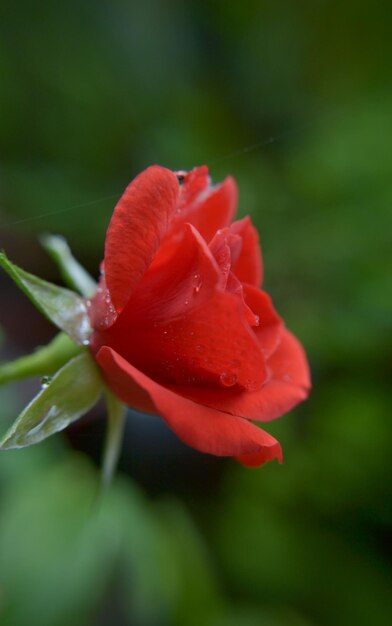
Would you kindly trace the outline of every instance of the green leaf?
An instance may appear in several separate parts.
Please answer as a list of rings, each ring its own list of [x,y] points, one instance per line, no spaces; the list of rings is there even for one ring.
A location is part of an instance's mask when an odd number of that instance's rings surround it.
[[[31,354],[19,358],[11,362],[0,365],[0,385],[11,381],[18,380],[28,377],[35,376],[52,375],[68,361],[79,353],[82,348],[74,343],[65,333],[61,332],[47,345],[39,348]]]
[[[59,370],[48,385],[44,385],[41,391],[23,411],[5,435],[0,442],[0,449],[22,448],[40,442],[53,434],[62,430],[85,414],[91,408],[96,404],[103,390],[103,384],[98,370],[90,354],[85,351],[66,364],[63,368]]]
[[[53,323],[59,328],[69,335],[76,343],[81,345],[86,343],[91,332],[87,310],[86,302],[79,296],[73,292],[43,280],[23,270],[11,262],[7,257],[4,252],[0,252],[0,265],[24,292],[38,309]]]
[[[61,236],[47,234],[40,237],[40,240],[43,246],[47,251],[58,266],[64,281],[68,286],[77,291],[87,298],[93,297],[97,287],[96,283],[90,275],[74,257],[65,239]]]

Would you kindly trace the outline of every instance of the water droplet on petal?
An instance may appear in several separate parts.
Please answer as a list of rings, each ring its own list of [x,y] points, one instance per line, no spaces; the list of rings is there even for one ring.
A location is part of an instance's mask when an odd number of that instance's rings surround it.
[[[195,293],[199,293],[200,290],[202,285],[202,280],[200,274],[196,273],[195,273],[193,277],[194,283],[194,291]]]
[[[220,381],[222,385],[227,387],[231,387],[236,384],[237,380],[237,376],[234,372],[226,371],[228,372],[223,372],[220,376]]]
[[[255,316],[255,325],[258,326],[260,325],[260,316],[256,315]]]

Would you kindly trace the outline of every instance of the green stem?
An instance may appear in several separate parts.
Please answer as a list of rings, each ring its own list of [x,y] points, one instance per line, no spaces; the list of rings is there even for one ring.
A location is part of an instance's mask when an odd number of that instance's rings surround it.
[[[108,487],[111,482],[119,459],[123,437],[124,428],[125,424],[126,406],[121,403],[110,391],[106,391],[106,399],[108,415],[107,431],[103,455],[102,478],[103,486]]]
[[[0,364],[0,385],[12,381],[34,376],[52,375],[68,361],[82,351],[81,347],[76,345],[65,333],[61,332],[46,346],[39,348],[31,354],[19,358],[14,361],[8,363]]]

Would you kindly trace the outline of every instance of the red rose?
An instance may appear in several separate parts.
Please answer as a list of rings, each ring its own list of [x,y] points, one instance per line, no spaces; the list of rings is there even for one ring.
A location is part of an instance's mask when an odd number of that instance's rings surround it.
[[[254,424],[250,420],[265,422],[278,417],[306,398],[310,387],[309,371],[304,351],[299,343],[285,328],[268,295],[260,289],[262,278],[262,264],[257,232],[248,217],[233,223],[237,200],[237,186],[231,177],[216,187],[211,185],[206,167],[198,167],[188,173],[174,173],[157,165],[144,171],[128,186],[114,211],[107,233],[100,285],[91,303],[90,312],[92,326],[91,349],[109,387],[122,401],[139,410],[160,414],[169,426],[186,444],[203,452],[221,456],[234,456],[245,465],[257,466],[275,458],[282,459],[280,443]]]

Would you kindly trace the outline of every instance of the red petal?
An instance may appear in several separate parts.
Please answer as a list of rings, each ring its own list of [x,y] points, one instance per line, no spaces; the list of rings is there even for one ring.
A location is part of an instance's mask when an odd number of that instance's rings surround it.
[[[258,318],[258,326],[253,328],[262,350],[265,358],[269,358],[272,353],[276,350],[281,339],[281,334],[283,327],[283,323],[273,306],[272,301],[267,293],[251,285],[243,285],[243,290],[245,303]]]
[[[159,250],[152,265],[143,277],[135,291],[127,309],[124,313],[124,318],[131,314],[133,323],[140,321],[151,323],[168,321],[188,313],[190,309],[201,307],[208,299],[220,282],[220,274],[219,269],[205,242],[195,228],[189,224],[182,224],[174,241],[163,250]]]
[[[254,311],[245,302],[243,290],[243,285],[233,272],[232,269],[240,255],[243,243],[240,235],[233,234],[231,228],[225,228],[217,231],[209,245],[209,247],[220,269],[222,278],[222,285],[228,291],[237,295],[243,303],[248,323],[252,326],[258,327],[260,314],[256,315]]]
[[[254,453],[236,456],[236,460],[246,467],[259,467],[263,464],[271,460],[278,459],[279,463],[283,463],[283,458],[281,448],[278,450],[272,447],[268,449],[263,449],[259,451]],[[271,454],[269,459],[268,451]]]
[[[242,247],[241,252],[237,260],[233,263],[232,270],[239,280],[244,283],[248,283],[260,287],[262,283],[263,271],[262,259],[258,233],[248,216],[243,219],[235,222],[231,225],[230,229],[233,234],[242,236]]]
[[[129,304],[112,327],[103,333],[95,332],[92,338],[92,348],[96,353],[101,345],[109,345],[130,362],[154,378],[166,383],[199,384],[213,383],[228,386],[239,385],[247,390],[261,388],[266,376],[265,360],[256,336],[248,325],[243,304],[239,297],[218,290],[220,275],[219,268],[202,238],[190,225],[183,225],[183,237],[172,250],[172,256],[154,270],[150,269],[145,275],[135,291]]]
[[[207,242],[211,240],[218,229],[228,226],[234,218],[238,197],[237,187],[233,178],[227,177],[222,183],[211,187],[207,168],[203,166],[195,169],[185,175],[179,198],[178,212],[176,219],[182,222],[190,222],[200,233]]]
[[[105,274],[106,282],[111,298],[116,310],[120,312],[127,303],[132,292],[149,265],[168,227],[176,208],[179,189],[178,179],[170,170],[157,166],[152,166],[145,170],[130,183],[116,206],[107,231],[105,246]]]
[[[253,459],[257,459],[258,465],[275,458],[281,459],[281,451],[280,444],[270,435],[247,421],[195,403],[162,386],[143,374],[110,348],[102,347],[97,356],[97,360],[100,366],[105,372],[108,381],[114,381],[116,394],[123,387],[120,397],[126,397],[128,387],[136,384],[147,392],[159,413],[170,427],[184,443],[202,452],[220,456],[235,456],[240,457],[251,454]]]
[[[182,185],[178,205],[181,210],[186,209],[196,202],[201,193],[203,193],[210,185],[210,180],[207,166],[194,167],[190,172],[177,172],[176,174],[182,176]]]
[[[148,393],[131,377],[126,375],[118,369],[106,355],[107,350],[112,352],[110,347],[102,347],[95,357],[101,369],[102,376],[110,390],[123,402],[128,406],[143,412],[155,414],[156,410],[154,405]]]
[[[223,393],[211,388],[186,386],[178,387],[178,392],[195,401],[228,413],[257,421],[268,421],[279,417],[307,398],[311,386],[309,368],[303,348],[296,338],[288,331],[284,329],[281,336],[281,344],[267,362],[270,377],[261,390],[253,392],[239,391],[235,389],[228,389]]]
[[[215,259],[221,271],[224,287],[226,287],[232,265],[233,259],[238,257],[240,253],[242,245],[241,239],[238,235],[234,235],[228,227],[223,229],[219,229],[215,234],[209,245],[209,248]]]
[[[286,385],[296,386],[304,391],[307,396],[311,386],[309,365],[303,347],[292,333],[285,329],[282,335],[281,342],[277,349],[273,354],[268,361],[268,366],[272,374],[272,381],[280,382]]]
[[[104,270],[101,270],[101,274],[98,286],[96,292],[90,301],[89,316],[92,328],[98,330],[103,330],[114,324],[118,316],[111,299],[109,291],[106,284]]]

